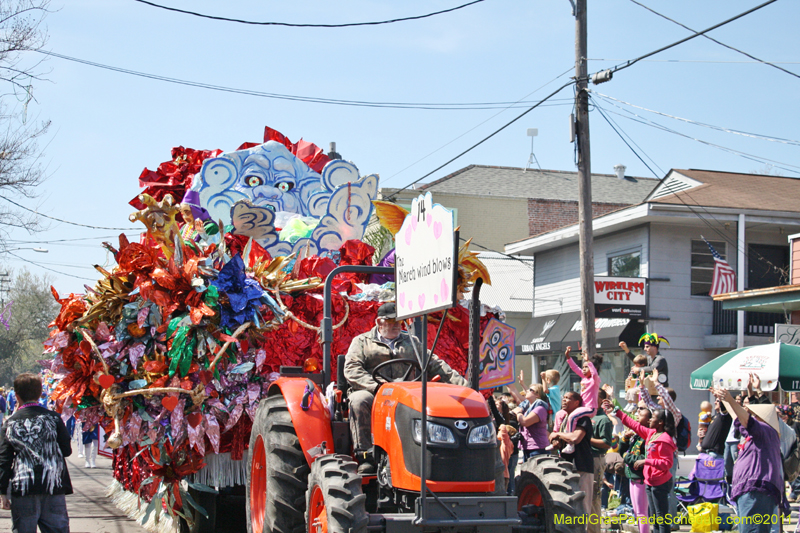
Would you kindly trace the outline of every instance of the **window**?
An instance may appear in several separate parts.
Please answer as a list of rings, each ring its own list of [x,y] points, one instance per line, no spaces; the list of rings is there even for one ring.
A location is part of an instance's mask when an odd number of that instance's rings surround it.
[[[714,259],[708,246],[703,240],[691,240],[691,295],[704,296],[708,296],[710,291],[713,277],[714,263]],[[722,241],[709,241],[710,243],[723,259],[726,259],[726,243]]]
[[[608,276],[629,277],[640,277],[641,251],[637,251],[611,257],[608,258]]]

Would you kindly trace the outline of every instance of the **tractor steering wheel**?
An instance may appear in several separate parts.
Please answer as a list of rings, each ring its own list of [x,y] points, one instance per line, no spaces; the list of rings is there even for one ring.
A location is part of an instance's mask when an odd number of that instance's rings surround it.
[[[411,372],[416,369],[420,373],[412,381],[420,381],[422,376],[421,369],[418,361],[410,359],[390,359],[380,364],[374,368],[371,375],[374,380],[378,382],[399,382],[406,381]],[[399,379],[395,379],[388,377],[382,373],[383,369],[396,364],[404,365],[408,367],[406,371]]]

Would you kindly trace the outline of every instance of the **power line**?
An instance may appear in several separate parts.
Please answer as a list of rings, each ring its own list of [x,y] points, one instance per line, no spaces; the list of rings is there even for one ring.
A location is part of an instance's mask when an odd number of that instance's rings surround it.
[[[207,83],[168,77],[113,66],[42,50],[34,50],[45,55],[98,68],[159,81],[198,88],[264,98],[322,104],[361,107],[400,109],[435,110],[451,111],[496,109],[507,106],[516,107],[525,107],[528,102],[484,102],[462,103],[423,103],[401,102],[381,102],[324,98],[274,93],[215,85]]]
[[[23,261],[34,265],[40,268],[62,275],[78,279],[95,282],[97,281],[96,279],[88,278],[83,277],[70,274],[53,269],[45,266],[37,262],[29,260],[11,252],[5,252]]]
[[[639,106],[598,92],[594,91],[592,93],[605,99],[609,99],[629,106],[635,108],[650,112],[659,115],[681,121],[691,124],[708,128],[724,132],[768,141],[800,146],[800,141],[746,132],[738,130],[713,125],[676,116]]]
[[[560,87],[519,115],[473,145],[443,164],[388,196],[387,200],[391,201],[398,194],[409,187],[417,183],[438,171],[485,142],[539,106],[553,96],[557,94],[562,90],[567,87],[575,83],[571,81]]]
[[[800,167],[786,163],[758,156],[706,141],[677,131],[652,121],[610,102],[612,105],[633,116],[630,116],[610,110],[606,111],[635,122],[643,124],[709,146],[762,164],[770,163],[777,168],[800,175],[800,171],[785,167],[793,167],[800,170]]]
[[[413,20],[417,20],[455,11],[485,1],[483,0],[476,0],[451,8],[427,14],[381,21],[335,24],[302,24],[278,22],[262,22],[208,15],[200,13],[161,5],[145,0],[135,0],[136,1],[154,7],[161,9],[213,20],[238,23],[251,25],[270,26],[296,27],[307,28],[338,28],[349,27],[381,25]]]
[[[700,36],[708,32],[723,26],[758,10],[778,0],[769,0],[761,4],[742,13],[710,27],[700,32],[695,32],[695,34],[633,59],[627,61],[623,64],[613,67],[609,70],[614,73],[629,67],[640,61]]]
[[[382,182],[384,187],[391,180],[400,174],[436,153],[448,146],[457,140],[471,132],[492,119],[498,116],[505,111],[515,106],[509,106],[492,115],[433,151],[424,156],[390,176]],[[573,70],[573,66],[569,68],[551,80],[530,92],[514,103],[515,104],[523,102],[525,98],[527,98],[562,77],[569,72]],[[569,97],[568,101],[572,104],[575,100]],[[560,101],[560,99],[553,99],[553,101]]]
[[[118,238],[118,235],[112,235],[110,236],[90,237],[86,237],[66,239],[44,240],[39,240],[33,241],[13,239],[7,239],[5,242],[16,244],[52,244],[68,242],[92,240],[111,239]],[[140,232],[132,232],[131,235],[137,237]]]
[[[60,222],[76,226],[93,229],[110,230],[133,231],[131,227],[125,228],[103,227],[83,224],[73,222],[43,214],[22,205],[1,195],[0,198],[20,208],[35,214],[39,216]]]
[[[762,61],[734,61],[712,60],[700,60],[678,59],[647,59],[641,61],[646,62],[675,63],[694,63],[717,64],[754,64],[764,62]],[[614,58],[590,58],[586,61],[626,61],[626,59]],[[774,64],[791,64],[793,65],[800,64],[800,62],[778,61],[777,62],[773,61]]]
[[[800,75],[783,68],[771,62],[766,61],[756,57],[748,53],[719,41],[707,35],[702,35],[707,39],[717,44],[734,51],[758,62],[772,67],[795,77],[800,78]],[[629,0],[656,15],[676,24],[692,32],[697,33],[696,31],[681,23],[664,15],[641,3],[636,0]]]
[[[683,195],[685,195],[696,204],[695,205],[707,213],[720,227],[724,227],[723,223],[716,218],[708,209],[691,196],[690,190],[685,190],[674,194],[674,196],[712,231],[713,231],[722,238],[725,243],[733,245],[738,250],[740,242],[742,247],[746,244],[738,239],[734,241],[726,234],[714,226],[683,199]],[[617,129],[606,115],[603,109],[595,103],[595,107],[606,120],[612,128],[639,160],[657,177],[658,176],[644,161],[625,139],[622,134],[622,128]],[[751,250],[758,260],[773,268],[776,271],[781,272],[782,270],[755,250]],[[655,163],[641,148],[639,148],[646,157]],[[663,183],[663,177],[659,183]]]
[[[607,117],[602,108],[601,108],[595,104],[595,107],[601,115],[615,132],[631,151],[648,169],[657,179],[659,176],[644,160],[633,148],[623,135],[617,129],[614,123]]]

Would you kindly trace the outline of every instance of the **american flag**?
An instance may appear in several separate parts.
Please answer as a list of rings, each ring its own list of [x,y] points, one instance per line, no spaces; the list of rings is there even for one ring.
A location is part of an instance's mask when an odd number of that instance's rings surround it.
[[[727,262],[721,256],[705,238],[702,239],[708,246],[714,259],[714,269],[711,287],[709,294],[712,297],[716,295],[735,291],[735,272]]]

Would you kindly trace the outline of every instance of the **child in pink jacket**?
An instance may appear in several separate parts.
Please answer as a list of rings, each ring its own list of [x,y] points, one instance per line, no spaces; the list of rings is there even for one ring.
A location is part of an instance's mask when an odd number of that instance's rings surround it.
[[[668,411],[661,409],[654,410],[649,427],[643,426],[625,414],[622,410],[617,410],[614,414],[614,408],[610,401],[606,400],[603,404],[603,408],[607,414],[613,414],[627,427],[631,429],[645,440],[646,459],[638,461],[634,465],[638,470],[643,464],[643,472],[651,517],[655,517],[653,532],[658,533],[670,533],[672,520],[666,520],[669,513],[669,496],[673,488],[673,479],[670,470],[675,459],[676,446],[675,439],[675,424],[673,415]]]
[[[579,367],[570,356],[571,351],[571,347],[568,346],[565,351],[565,356],[570,367],[576,374],[583,376],[581,380],[581,390],[580,394],[583,401],[583,406],[595,410],[599,407],[598,402],[598,394],[601,382],[600,377],[595,367],[588,358],[588,354],[584,354],[584,361],[582,367]]]

